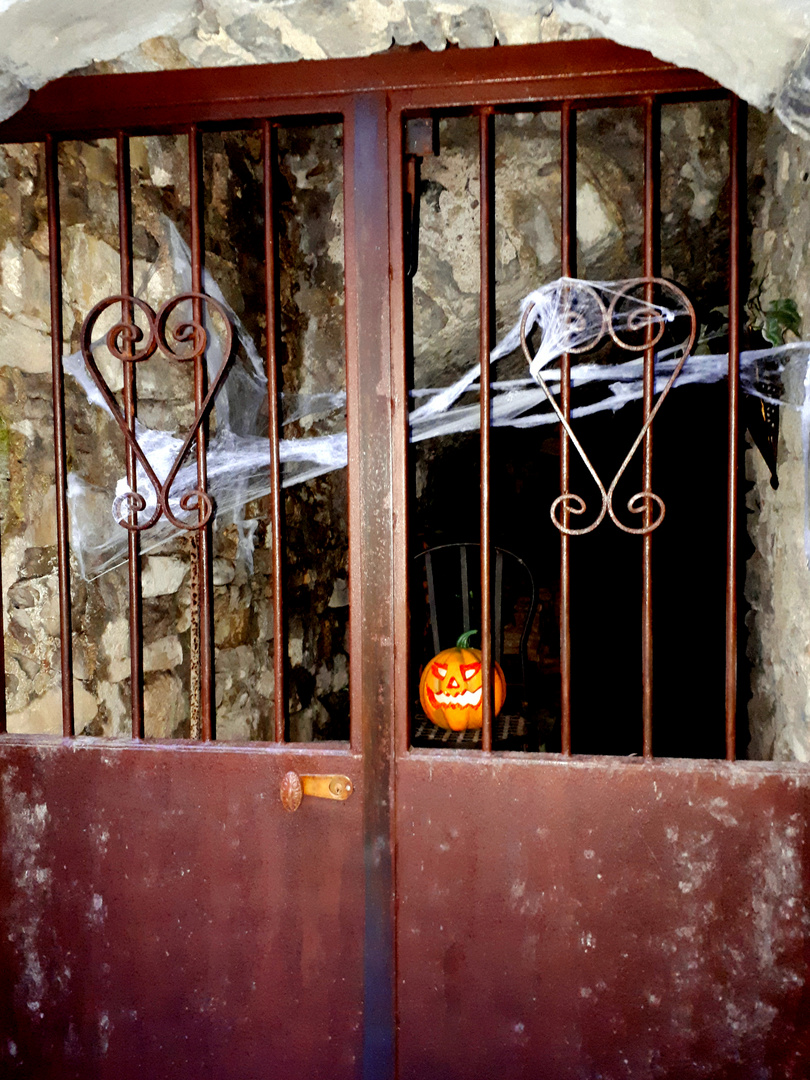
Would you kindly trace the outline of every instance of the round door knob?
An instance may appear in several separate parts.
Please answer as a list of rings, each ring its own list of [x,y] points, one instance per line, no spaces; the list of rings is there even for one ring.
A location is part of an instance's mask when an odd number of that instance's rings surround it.
[[[303,788],[299,775],[293,771],[289,771],[283,776],[280,786],[280,793],[281,801],[285,809],[289,812],[293,812],[297,810],[301,803],[303,798]]]

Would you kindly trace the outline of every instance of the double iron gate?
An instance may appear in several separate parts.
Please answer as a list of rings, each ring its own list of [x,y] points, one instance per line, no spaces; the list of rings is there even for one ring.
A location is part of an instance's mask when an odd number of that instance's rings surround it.
[[[648,297],[659,271],[658,214],[661,103],[726,97],[713,82],[637,53],[598,41],[433,55],[402,53],[353,61],[63,80],[44,89],[0,131],[4,141],[44,141],[48,187],[63,722],[63,738],[3,735],[2,877],[3,1069],[19,1076],[362,1076],[803,1076],[807,1069],[805,775],[801,767],[736,762],[739,375],[745,108],[730,99],[728,522],[726,553],[726,762],[653,759],[652,556],[655,520],[651,432],[641,433],[642,755],[639,759],[572,756],[571,686],[578,674],[571,648],[571,560],[577,502],[571,488],[572,437],[561,437],[560,570],[561,754],[511,754],[492,750],[490,385],[481,379],[481,607],[484,716],[481,750],[411,748],[412,681],[409,674],[408,279],[405,265],[406,127],[411,119],[460,112],[478,117],[480,157],[480,359],[486,371],[493,342],[494,114],[540,108],[561,113],[561,273],[576,274],[576,113],[597,106],[642,106],[644,118],[644,265],[639,268]],[[195,421],[184,446],[196,455],[197,489],[184,497],[180,527],[193,534],[199,599],[192,679],[192,741],[144,741],[140,536],[159,515],[178,515],[167,480],[150,477],[156,502],[133,493],[118,508],[128,535],[132,740],[74,738],[57,144],[67,137],[114,137],[117,143],[122,330],[109,341],[126,374],[120,400],[93,371],[123,434],[130,491],[149,462],[134,435],[134,372],[143,358],[182,347],[194,368]],[[202,325],[204,307],[200,132],[258,126],[263,156],[275,683],[274,740],[238,746],[217,743],[213,698],[212,503],[206,492],[206,417],[219,383],[206,384],[203,333],[169,341],[172,298],[156,312],[134,296],[128,142],[132,135],[184,131],[189,147],[192,324]],[[342,120],[349,497],[350,739],[343,745],[287,742],[278,398],[276,243],[273,176],[276,128],[287,121]],[[655,410],[652,332],[645,360],[645,422]],[[570,355],[561,361],[560,414],[571,425]],[[82,346],[92,371],[94,316],[89,312]],[[140,311],[141,337],[127,330]]]

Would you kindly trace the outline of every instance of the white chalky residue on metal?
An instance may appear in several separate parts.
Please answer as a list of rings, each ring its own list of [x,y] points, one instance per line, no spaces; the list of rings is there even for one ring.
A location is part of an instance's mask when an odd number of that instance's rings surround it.
[[[41,846],[50,818],[47,804],[37,798],[36,792],[16,791],[17,770],[12,766],[5,768],[2,779],[2,798],[9,824],[4,847],[4,857],[10,865],[11,875],[16,887],[8,912],[8,925],[13,927],[8,938],[23,961],[18,991],[25,998],[28,1011],[41,1017],[42,1004],[49,987],[49,980],[44,969],[39,945],[44,910],[50,899],[53,877],[50,868],[39,865]]]
[[[106,1054],[109,1047],[109,1040],[112,1029],[112,1025],[109,1016],[106,1012],[102,1012],[99,1018],[98,1028],[99,1044],[99,1048],[102,1054]]]
[[[723,824],[733,826],[738,824],[737,820],[728,810],[729,803],[727,799],[720,797],[714,797],[707,804],[707,808],[710,814],[717,820]]]

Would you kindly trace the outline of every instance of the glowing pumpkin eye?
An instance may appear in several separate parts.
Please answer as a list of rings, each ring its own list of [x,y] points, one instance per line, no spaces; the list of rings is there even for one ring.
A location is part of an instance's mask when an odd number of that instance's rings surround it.
[[[443,665],[437,664],[433,665],[434,674],[438,676],[439,678],[444,679],[447,674],[447,667]]]
[[[481,670],[481,664],[476,663],[462,668],[462,674],[465,680],[468,681]]]

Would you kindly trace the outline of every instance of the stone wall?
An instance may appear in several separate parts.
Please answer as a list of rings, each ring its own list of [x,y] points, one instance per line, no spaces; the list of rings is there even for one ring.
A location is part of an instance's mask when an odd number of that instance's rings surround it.
[[[414,282],[415,386],[450,384],[477,354],[478,282],[478,131],[472,119],[442,120],[439,156],[426,159],[422,167],[423,197],[420,266]],[[704,317],[714,306],[724,303],[727,157],[725,106],[708,103],[702,106],[665,105],[662,114],[662,136],[665,149],[661,178],[663,274],[687,287]],[[498,117],[495,126],[496,149],[495,258],[497,335],[501,335],[513,326],[522,296],[559,274],[560,229],[559,116],[555,112]],[[616,280],[643,272],[643,139],[640,109],[606,109],[583,112],[578,119],[578,182],[577,197],[578,275],[593,280]]]
[[[810,583],[804,539],[806,463],[802,446],[801,415],[796,409],[781,408],[777,490],[771,489],[769,472],[759,452],[751,447],[746,454],[746,469],[751,488],[748,495],[749,531],[755,549],[748,562],[746,594],[750,607],[749,660],[751,664],[751,756],[755,758],[808,761],[810,754]],[[787,133],[778,122],[753,115],[751,126],[751,171],[759,186],[752,202],[753,295],[759,294],[762,308],[777,298],[793,298],[803,318],[803,338],[807,338],[810,309],[810,274],[806,265],[810,225],[808,218],[808,185],[810,181],[810,156],[806,142]],[[791,363],[785,380],[795,401],[803,398],[804,362],[799,358]]]

